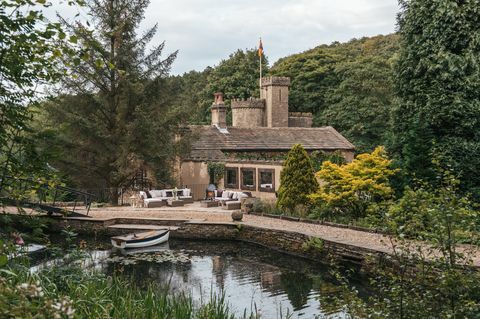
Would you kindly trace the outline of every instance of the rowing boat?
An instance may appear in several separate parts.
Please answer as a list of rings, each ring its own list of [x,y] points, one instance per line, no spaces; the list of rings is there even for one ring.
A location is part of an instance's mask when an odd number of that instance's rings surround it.
[[[114,247],[119,248],[138,248],[151,246],[163,243],[169,240],[169,230],[156,230],[154,231],[145,232],[139,233],[130,234],[123,236],[119,236],[111,237],[111,242]]]

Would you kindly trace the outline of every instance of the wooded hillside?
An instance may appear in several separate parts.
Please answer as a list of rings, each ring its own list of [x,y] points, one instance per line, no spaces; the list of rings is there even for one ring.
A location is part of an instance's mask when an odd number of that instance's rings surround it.
[[[331,125],[341,132],[355,144],[359,152],[370,151],[380,144],[384,144],[388,134],[389,112],[393,100],[392,83],[392,65],[395,54],[398,50],[398,36],[394,34],[352,40],[346,43],[335,42],[329,45],[322,45],[304,52],[280,59],[270,69],[264,59],[264,68],[266,75],[287,76],[292,80],[290,96],[290,112],[313,112],[315,126]],[[181,76],[172,76],[169,80],[178,84],[181,92],[177,98],[177,105],[193,110],[190,122],[194,124],[209,123],[209,109],[214,91],[223,91],[228,105],[230,98],[247,98],[251,96],[258,96],[258,57],[255,49],[237,51],[215,66],[206,68],[203,72],[192,71]]]

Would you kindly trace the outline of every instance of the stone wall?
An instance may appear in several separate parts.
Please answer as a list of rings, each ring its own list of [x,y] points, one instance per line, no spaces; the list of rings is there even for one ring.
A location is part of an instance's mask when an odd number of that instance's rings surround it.
[[[304,127],[308,128],[312,127],[313,123],[313,117],[312,113],[291,112],[289,114],[288,122],[288,126],[291,127]]]
[[[205,198],[205,192],[206,188],[210,182],[210,177],[208,171],[208,165],[206,162],[186,161],[181,162],[181,173],[180,178],[179,185],[183,187],[184,186],[191,189],[193,198],[195,200],[199,200]]]
[[[260,127],[264,127],[264,117],[265,99],[259,99],[249,98],[251,99],[243,100],[235,99],[231,101],[232,115],[232,126],[235,127],[249,128]]]
[[[107,227],[116,224],[137,224],[175,226],[177,227],[171,230],[170,237],[174,238],[198,240],[237,240],[260,245],[283,252],[324,263],[329,263],[332,258],[340,261],[368,267],[370,260],[380,260],[384,258],[384,253],[361,247],[348,245],[336,242],[318,239],[299,232],[271,229],[231,222],[215,222],[157,219],[114,218],[109,219],[75,218],[53,219],[51,231],[59,231],[67,227],[71,230],[84,235],[101,236],[112,236],[132,232],[132,230]],[[135,231],[143,231],[138,229]]]

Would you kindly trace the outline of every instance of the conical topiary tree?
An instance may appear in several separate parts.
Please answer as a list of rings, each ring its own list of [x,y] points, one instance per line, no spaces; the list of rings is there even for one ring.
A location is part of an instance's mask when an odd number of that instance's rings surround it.
[[[289,152],[282,171],[281,174],[281,181],[278,193],[277,207],[292,212],[298,204],[306,205],[309,202],[308,195],[317,191],[319,186],[314,174],[314,171],[311,160],[304,148],[299,144],[295,144]]]

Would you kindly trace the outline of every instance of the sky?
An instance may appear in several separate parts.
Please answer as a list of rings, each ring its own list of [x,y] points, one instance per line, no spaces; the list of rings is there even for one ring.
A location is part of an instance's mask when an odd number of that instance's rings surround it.
[[[172,67],[171,74],[180,74],[193,70],[202,71],[205,67],[215,65],[238,49],[256,48],[261,36],[264,49],[271,65],[280,58],[307,50],[322,44],[328,44],[334,41],[344,42],[354,38],[393,33],[396,27],[397,0],[152,0],[145,14],[145,19],[141,25],[141,30],[158,23],[158,31],[151,44],[166,42],[165,53],[179,51],[178,56]],[[59,14],[68,16],[72,9],[60,7]]]

